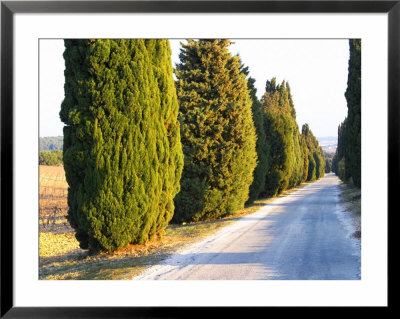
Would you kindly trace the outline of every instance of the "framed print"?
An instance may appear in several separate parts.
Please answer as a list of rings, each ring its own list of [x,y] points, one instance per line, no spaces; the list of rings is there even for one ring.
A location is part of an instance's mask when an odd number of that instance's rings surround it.
[[[314,307],[389,307],[389,213],[395,209],[394,190],[399,178],[399,27],[400,1],[1,1],[1,316],[6,318],[53,317],[103,318],[108,317],[187,317],[194,311],[206,315],[210,310],[222,316],[228,306],[245,315],[254,308],[277,307],[300,311]],[[232,246],[224,251],[224,261],[213,249],[241,240],[260,253],[256,256]],[[251,202],[256,167],[262,163],[261,138],[275,142],[265,142],[265,167],[260,169],[262,180]],[[358,209],[357,226],[340,215],[344,200],[351,209]],[[345,199],[340,194],[349,183],[357,190]],[[329,208],[340,226],[333,226],[324,211]],[[306,206],[294,206],[293,202],[309,194]],[[205,239],[188,253],[185,245],[198,243]],[[246,210],[253,207],[238,217],[228,212]],[[193,275],[196,265],[204,266],[197,276]],[[213,233],[226,240],[217,244]],[[240,217],[248,229],[235,223]],[[306,226],[317,219],[318,226]],[[339,236],[345,228],[347,239]],[[215,144],[210,136],[224,143]],[[199,139],[200,131],[208,138]],[[208,88],[210,95],[200,95]]]

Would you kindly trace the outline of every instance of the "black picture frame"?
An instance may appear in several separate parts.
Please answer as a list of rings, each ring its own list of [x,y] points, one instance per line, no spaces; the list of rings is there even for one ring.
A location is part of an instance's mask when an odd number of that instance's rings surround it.
[[[395,198],[396,187],[399,181],[399,158],[400,130],[399,121],[400,73],[400,1],[345,1],[340,1],[1,1],[1,182],[0,186],[1,192],[1,243],[1,318],[128,318],[137,317],[166,318],[189,317],[194,313],[206,316],[211,313],[216,316],[227,316],[226,309],[222,307],[212,309],[205,307],[194,310],[190,307],[156,307],[152,308],[138,307],[61,307],[53,308],[39,307],[27,308],[14,306],[13,297],[13,185],[13,51],[13,21],[15,13],[123,13],[130,12],[143,13],[150,12],[181,13],[202,12],[206,13],[239,12],[254,13],[258,12],[281,13],[388,13],[388,161],[388,218],[390,218],[389,212],[397,212]],[[235,315],[249,314],[249,309],[242,307],[233,311]],[[290,307],[290,311],[300,315],[307,307]],[[388,307],[381,307],[389,310],[391,302],[388,298]],[[332,309],[334,314],[337,309]]]

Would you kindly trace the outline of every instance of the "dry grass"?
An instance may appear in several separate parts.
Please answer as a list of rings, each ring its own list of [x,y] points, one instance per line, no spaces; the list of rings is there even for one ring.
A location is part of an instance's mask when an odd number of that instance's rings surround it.
[[[66,183],[65,172],[63,166],[55,166],[39,165],[39,183],[41,187],[67,188],[68,186],[67,181]]]
[[[353,223],[353,224],[356,229],[356,231],[351,235],[356,238],[361,238],[361,189],[358,188],[351,184],[341,183],[339,187],[341,191],[340,194],[340,200],[346,212],[350,213]]]
[[[67,201],[68,187],[63,166],[51,166],[39,165],[39,223],[40,231],[43,232],[69,233],[73,231],[66,222],[66,218],[68,207]]]
[[[69,253],[74,252],[80,249],[77,241],[75,238],[74,234],[63,234],[43,233],[39,233],[39,237],[40,257],[51,257],[62,256]]]
[[[127,247],[116,251],[112,253],[101,253],[97,255],[90,255],[88,252],[81,249],[73,234],[40,234],[39,279],[129,279],[138,274],[147,267],[158,263],[169,255],[186,245],[202,239],[206,236],[231,223],[234,218],[216,220],[183,225],[169,225],[166,229],[161,239],[152,241],[142,245],[130,245]]]
[[[340,197],[342,202],[346,209],[347,210],[352,212],[357,215],[361,215],[361,189],[358,188],[349,184],[341,183],[339,186],[341,190],[341,192]]]
[[[149,267],[158,263],[173,253],[189,244],[196,242],[241,218],[246,215],[253,213],[263,206],[275,200],[271,198],[259,200],[228,217],[212,221],[208,221],[178,225],[174,224],[169,225],[160,239],[149,242],[144,245],[132,245],[111,253],[103,253],[96,255],[91,255],[86,251],[81,249],[73,234],[40,234],[39,279],[50,280],[119,280],[130,279]],[[298,187],[285,192],[279,196],[284,196],[307,184],[303,184]]]

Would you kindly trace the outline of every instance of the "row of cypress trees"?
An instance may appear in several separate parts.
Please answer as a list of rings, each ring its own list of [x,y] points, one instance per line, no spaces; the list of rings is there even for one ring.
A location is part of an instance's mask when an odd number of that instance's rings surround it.
[[[332,169],[340,178],[344,182],[352,181],[355,186],[361,188],[361,39],[349,39],[349,46],[350,56],[349,60],[347,88],[345,94],[348,111],[346,118],[338,127],[338,145],[332,161]]]
[[[290,89],[289,83],[284,81],[280,84],[276,84],[276,78],[266,81],[266,91],[257,107],[261,110],[253,115],[261,114],[262,120],[262,130],[265,134],[265,138],[261,135],[260,143],[266,144],[261,149],[266,151],[257,153],[260,159],[264,159],[265,163],[262,170],[255,170],[254,175],[255,180],[263,180],[264,182],[250,198],[249,202],[260,197],[268,197],[275,196],[281,193],[285,190],[298,186],[301,182],[313,181],[324,176],[325,168],[325,158],[324,153],[317,140],[307,124],[302,125],[302,131],[300,134],[296,119],[296,113]]]
[[[276,80],[267,81],[265,94],[259,102],[253,80],[238,56],[232,56],[229,51],[230,40],[189,40],[182,48],[174,79],[171,63],[171,52],[168,40],[122,39],[106,40],[65,40],[65,98],[61,106],[60,117],[65,124],[63,159],[68,185],[69,221],[76,231],[76,236],[82,248],[111,251],[133,243],[143,243],[161,234],[169,222],[186,222],[215,219],[231,214],[260,197],[273,196],[304,181],[312,181],[323,176],[325,160],[324,155],[308,125],[304,125],[300,134],[296,121],[296,114],[288,82],[276,84]]]

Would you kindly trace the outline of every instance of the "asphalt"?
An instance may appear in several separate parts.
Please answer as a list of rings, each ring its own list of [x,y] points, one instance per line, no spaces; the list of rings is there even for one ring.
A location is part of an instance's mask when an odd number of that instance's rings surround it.
[[[168,258],[159,265],[151,267],[133,280],[357,280],[361,279],[361,249],[359,240],[352,238],[350,223],[339,201],[339,179],[333,174],[328,174],[323,178],[293,192],[287,196],[279,198],[261,208],[256,212],[242,218],[233,224],[224,228],[215,234]]]

